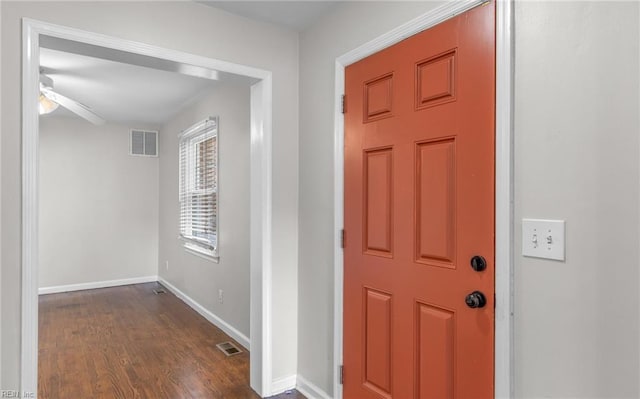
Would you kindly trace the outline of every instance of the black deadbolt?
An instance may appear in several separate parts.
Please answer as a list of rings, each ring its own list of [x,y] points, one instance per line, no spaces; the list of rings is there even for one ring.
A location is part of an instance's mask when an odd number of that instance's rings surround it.
[[[481,308],[485,306],[486,304],[486,299],[483,293],[478,291],[475,291],[466,296],[465,301],[468,307],[473,308]]]
[[[487,266],[487,264],[485,258],[481,256],[475,256],[471,257],[470,264],[471,266],[475,271],[480,272],[485,270]]]

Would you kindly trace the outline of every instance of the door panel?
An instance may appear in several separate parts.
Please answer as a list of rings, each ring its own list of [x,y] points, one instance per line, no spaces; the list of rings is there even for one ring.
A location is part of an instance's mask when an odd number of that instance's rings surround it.
[[[369,122],[390,116],[392,112],[392,92],[393,74],[391,73],[384,76],[377,78],[365,83],[365,105],[364,109],[365,117],[364,116],[365,122]]]
[[[416,108],[418,109],[438,105],[446,102],[455,100],[455,91],[456,71],[455,67],[456,63],[456,50],[453,49],[443,54],[438,55],[417,63],[416,100]]]
[[[391,376],[392,372],[391,355],[391,329],[392,319],[391,306],[392,298],[390,294],[377,291],[369,288],[365,288],[365,319],[366,321],[364,339],[365,351],[365,378],[364,382],[371,390],[379,392],[383,397],[389,397],[391,390]]]
[[[392,257],[393,219],[393,210],[392,206],[393,198],[393,175],[392,148],[366,151],[364,155],[365,163],[363,181],[365,185],[364,198],[365,220],[364,219],[365,252],[372,255]]]
[[[346,68],[345,159],[345,227],[347,239],[344,254],[344,398],[489,398],[493,396],[494,282],[494,213],[495,5],[489,3],[448,20]],[[487,304],[481,308],[469,308],[464,298],[476,289],[485,295]],[[468,263],[475,254],[487,260],[487,269],[476,273]]]
[[[414,190],[415,195],[416,219],[415,226],[417,255],[416,260],[421,263],[441,265],[445,267],[455,268],[455,245],[456,241],[455,218],[455,138],[418,143],[416,154],[416,186]]]
[[[452,399],[454,395],[455,367],[454,338],[455,312],[423,303],[417,303],[416,328],[416,370],[415,374],[416,382],[416,397],[422,399],[433,398]]]

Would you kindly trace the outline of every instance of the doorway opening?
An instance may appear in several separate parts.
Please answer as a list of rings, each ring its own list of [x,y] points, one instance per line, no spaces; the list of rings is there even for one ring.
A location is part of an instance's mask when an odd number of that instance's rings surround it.
[[[252,355],[250,359],[250,387],[261,395],[269,394],[271,378],[271,298],[271,130],[271,73],[268,71],[102,35],[28,19],[23,19],[23,107],[22,174],[23,180],[22,303],[21,389],[25,392],[37,392],[38,354],[38,312],[39,236],[41,226],[38,209],[40,205],[39,168],[39,113],[37,100],[42,92],[41,87],[40,52],[43,44],[54,42],[70,44],[81,47],[98,49],[111,57],[128,57],[133,63],[151,61],[159,69],[175,68],[192,73],[207,73],[231,76],[250,81],[248,109],[250,113],[249,187],[250,243],[249,290],[251,294],[249,324],[250,336],[245,343]],[[147,133],[152,133],[154,129],[133,129],[131,135],[133,140],[134,131],[143,131],[146,145]]]

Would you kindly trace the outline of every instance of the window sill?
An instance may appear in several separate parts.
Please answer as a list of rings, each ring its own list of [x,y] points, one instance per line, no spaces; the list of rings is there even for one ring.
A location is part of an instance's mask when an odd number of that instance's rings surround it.
[[[185,251],[195,256],[197,256],[206,260],[212,261],[215,263],[219,263],[219,256],[215,256],[213,251],[207,250],[195,245],[186,242],[183,246]]]

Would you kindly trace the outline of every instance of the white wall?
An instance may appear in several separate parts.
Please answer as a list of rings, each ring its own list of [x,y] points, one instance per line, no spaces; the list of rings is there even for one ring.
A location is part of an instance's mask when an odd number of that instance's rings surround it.
[[[541,398],[595,397],[600,398],[638,398],[639,354],[639,249],[639,130],[639,15],[637,2],[615,3],[603,2],[557,3],[523,2],[516,5],[515,174],[516,255],[521,254],[520,221],[523,217],[567,219],[566,263],[516,257],[515,273],[516,313],[516,391],[518,397]]]
[[[219,85],[210,91],[204,98],[180,113],[162,126],[160,139],[162,143],[160,158],[160,254],[159,273],[161,277],[242,333],[245,337],[249,337],[250,296],[249,281],[250,264],[249,259],[250,235],[249,204],[250,112],[250,94],[248,84]],[[178,187],[178,148],[179,132],[210,116],[219,116],[218,143],[219,159],[219,264],[185,251],[182,240],[178,239],[179,214]],[[224,304],[218,302],[218,289],[224,290]]]
[[[158,192],[159,158],[129,156],[129,128],[144,128],[156,130],[149,126],[108,124],[97,126],[77,118],[52,116],[40,117],[40,174],[39,287],[49,287],[151,276],[157,275],[158,253]]]
[[[298,148],[298,35],[294,32],[240,17],[192,2],[0,2],[2,22],[1,46],[2,126],[1,164],[2,210],[1,298],[2,308],[2,381],[5,389],[18,389],[20,364],[21,238],[20,132],[21,76],[21,18],[26,17],[197,54],[272,71],[273,81],[273,224],[272,282],[273,298],[273,380],[297,373],[297,330],[290,327],[297,325],[297,304]]]
[[[639,204],[638,81],[639,14],[636,2],[620,3],[517,2],[516,7],[515,158],[516,232],[522,217],[567,219],[567,261],[563,263],[515,257],[516,341],[516,394],[520,398],[638,397],[639,353],[638,245],[640,241],[638,211]],[[300,98],[299,337],[298,374],[327,392],[332,392],[333,268],[333,157],[334,59],[339,56],[437,5],[433,3],[357,3],[343,4],[300,36]]]

